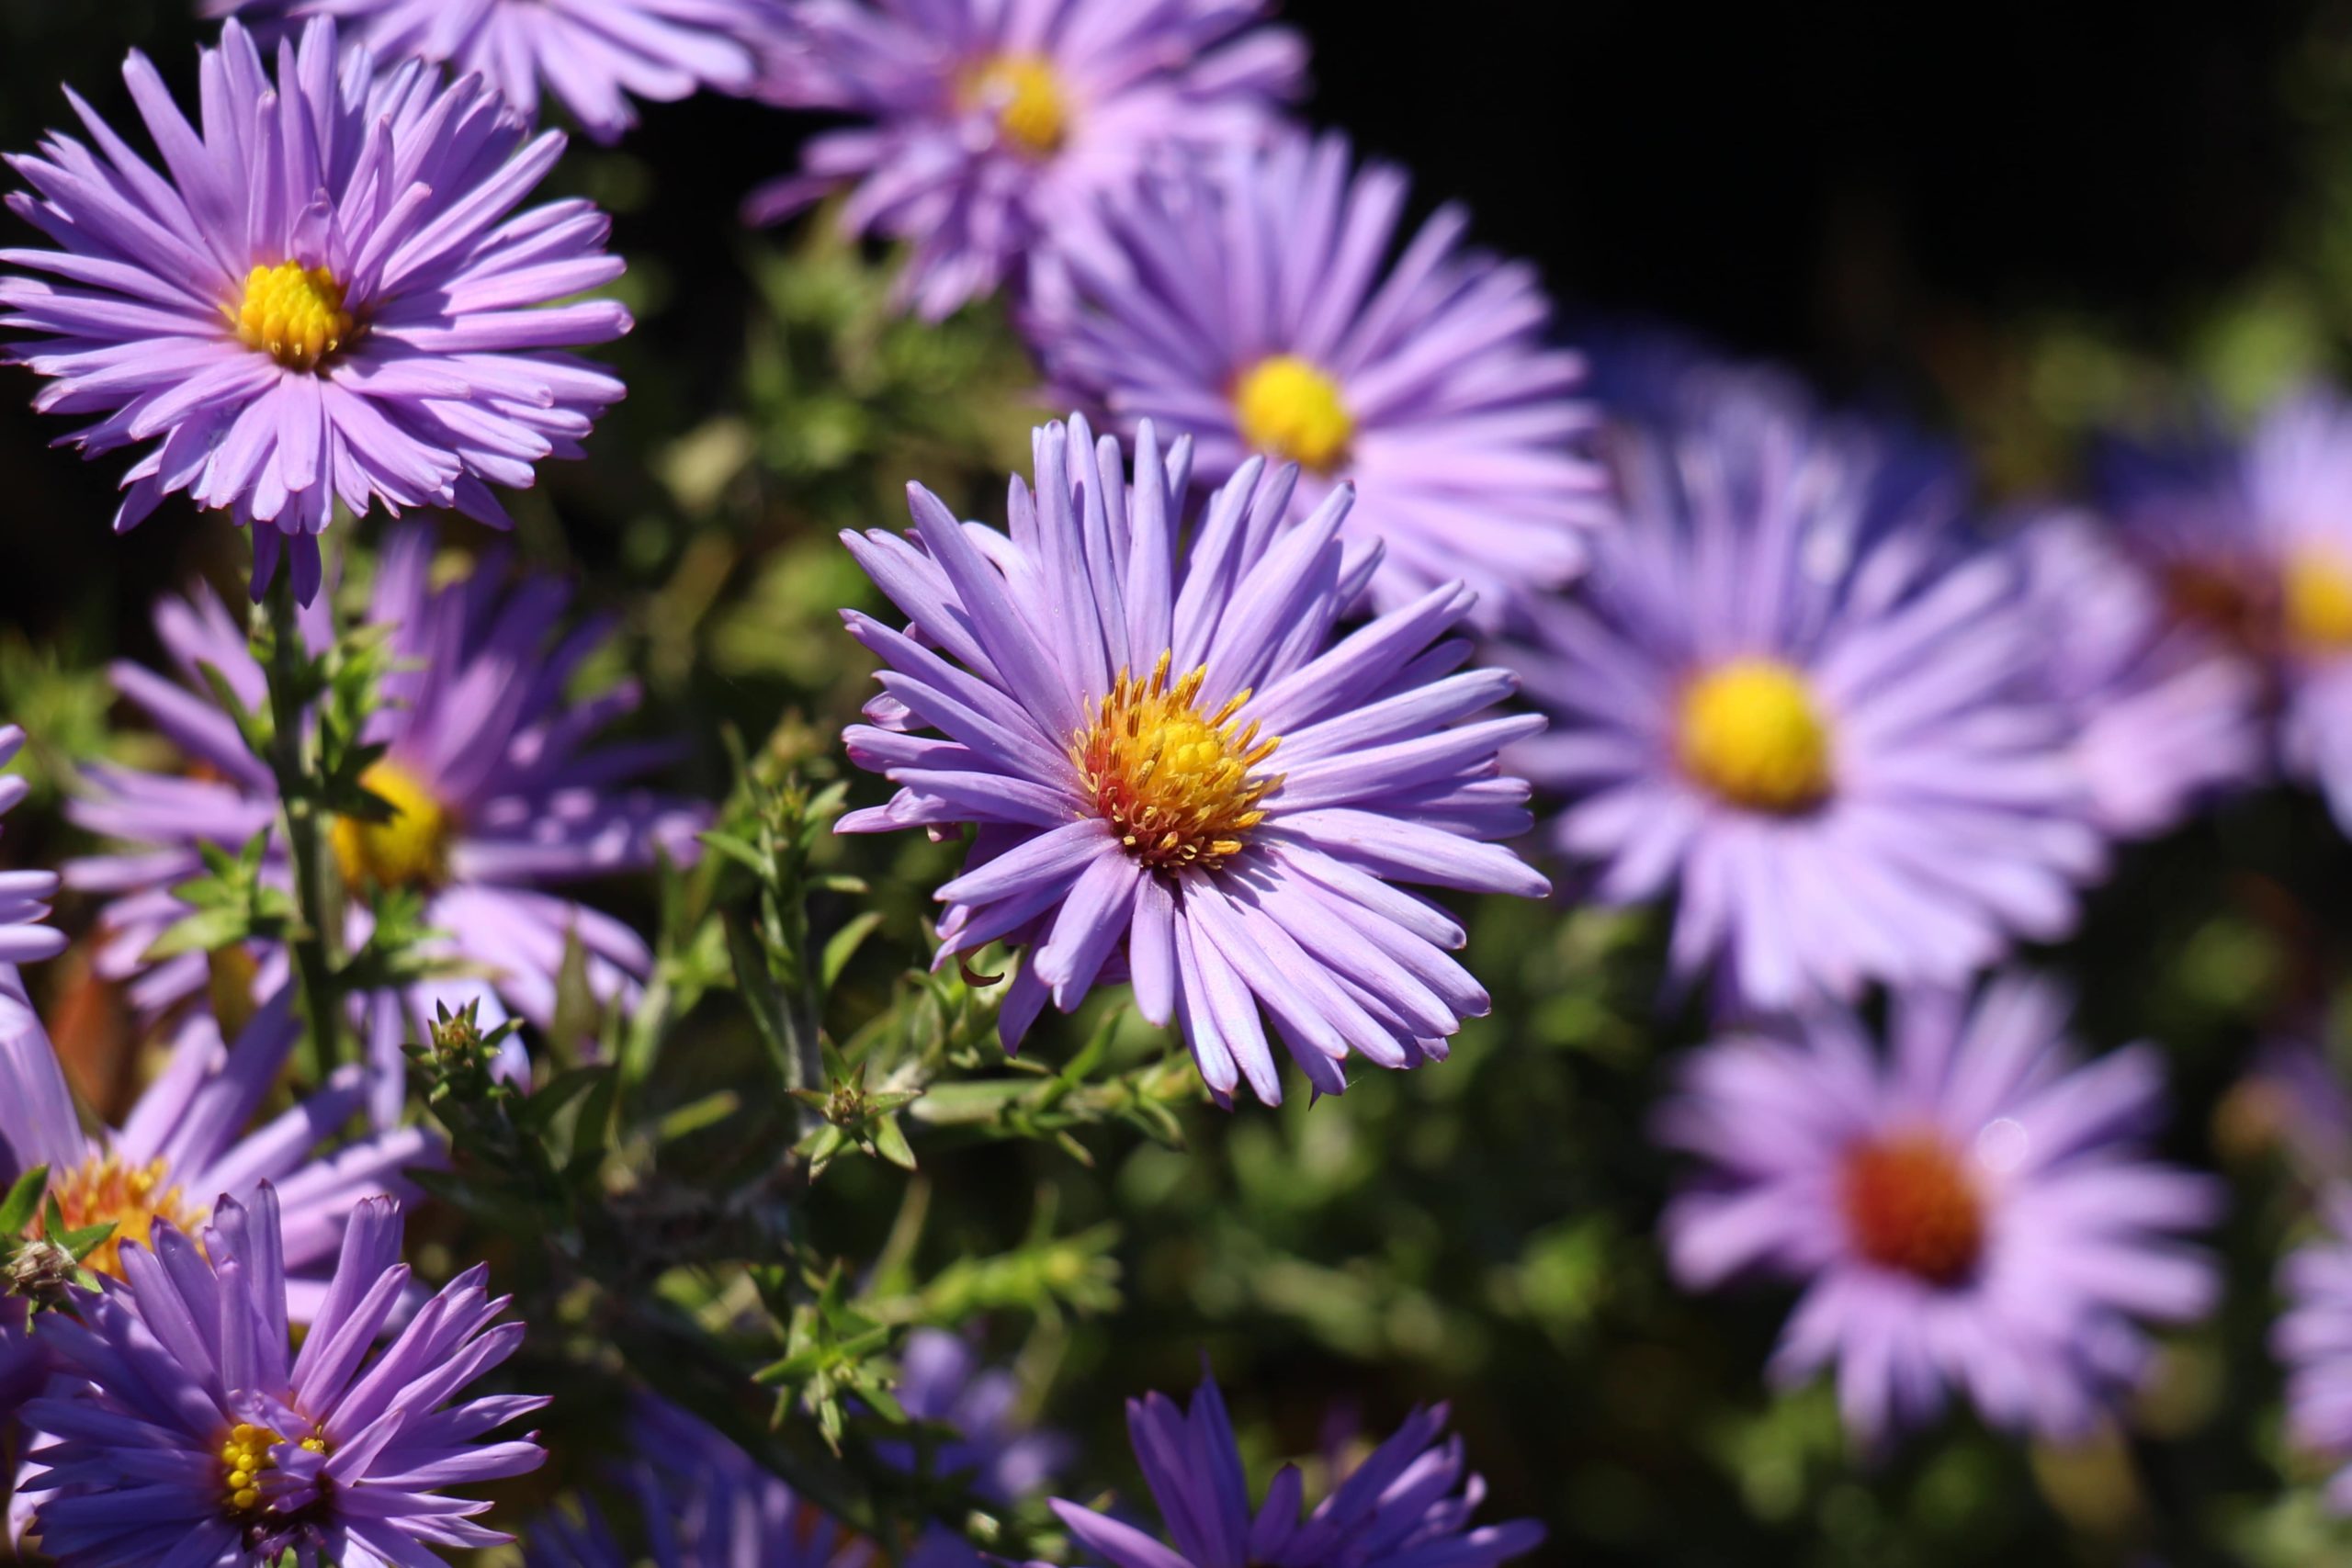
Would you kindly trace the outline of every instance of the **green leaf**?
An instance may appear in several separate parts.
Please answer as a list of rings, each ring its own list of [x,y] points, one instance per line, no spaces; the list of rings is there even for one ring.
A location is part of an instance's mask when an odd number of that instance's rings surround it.
[[[0,1238],[12,1238],[22,1235],[32,1222],[47,1191],[49,1167],[42,1165],[31,1168],[17,1179],[4,1200],[0,1200]]]
[[[882,922],[885,914],[879,910],[868,910],[851,919],[826,942],[823,952],[820,973],[823,984],[830,990],[865,941]]]

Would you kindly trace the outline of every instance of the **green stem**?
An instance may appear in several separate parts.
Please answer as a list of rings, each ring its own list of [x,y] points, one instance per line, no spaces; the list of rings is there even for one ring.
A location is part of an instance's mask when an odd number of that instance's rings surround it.
[[[299,921],[289,943],[309,1022],[307,1066],[314,1080],[324,1078],[341,1062],[341,1008],[335,977],[341,922],[324,843],[325,828],[314,753],[308,736],[300,671],[306,656],[289,569],[281,570],[266,593],[272,652],[266,667],[275,731],[270,764],[283,805]]]

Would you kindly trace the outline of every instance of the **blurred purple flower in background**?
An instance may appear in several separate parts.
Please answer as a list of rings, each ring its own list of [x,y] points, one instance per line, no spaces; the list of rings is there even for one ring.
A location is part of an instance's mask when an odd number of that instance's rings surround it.
[[[639,1395],[631,1404],[629,1425],[638,1447],[620,1476],[625,1489],[635,1501],[654,1568],[866,1568],[877,1560],[872,1545],[855,1539],[708,1424],[651,1395]],[[527,1568],[628,1568],[643,1559],[628,1549],[593,1501],[579,1499],[576,1512],[559,1509],[544,1514],[525,1529],[524,1560]]]
[[[524,1473],[546,1457],[535,1439],[476,1440],[546,1404],[541,1398],[501,1394],[451,1403],[520,1345],[521,1325],[492,1325],[507,1303],[489,1297],[478,1265],[416,1310],[389,1346],[369,1355],[407,1292],[399,1203],[370,1199],[355,1208],[329,1291],[298,1353],[291,1356],[277,1196],[265,1185],[248,1204],[224,1199],[198,1243],[170,1224],[157,1224],[153,1246],[123,1248],[124,1284],[84,1300],[81,1322],[58,1317],[42,1325],[61,1365],[75,1376],[25,1407],[27,1424],[48,1437],[32,1450],[33,1530],[60,1568],[113,1568],[275,1562],[285,1553],[354,1568],[433,1563],[432,1547],[475,1548],[511,1540],[473,1521],[490,1505],[447,1495],[445,1489]]]
[[[1069,244],[1079,308],[1045,303],[1030,312],[1030,334],[1058,395],[1106,412],[1130,437],[1141,419],[1193,437],[1204,477],[1221,483],[1252,453],[1301,465],[1300,507],[1313,507],[1343,479],[1361,487],[1347,535],[1387,548],[1372,590],[1378,608],[1395,608],[1442,582],[1461,580],[1479,593],[1477,620],[1491,630],[1523,594],[1562,586],[1584,563],[1586,533],[1611,517],[1605,470],[1584,448],[1598,413],[1578,397],[1584,361],[1544,342],[1551,309],[1532,269],[1462,248],[1467,213],[1446,206],[1398,248],[1408,180],[1397,166],[1374,162],[1353,170],[1347,138],[1291,133],[1263,152],[1244,148],[1143,181],[1112,210],[1105,238]]]
[[[1827,1009],[1807,1021],[1758,1028],[1707,1046],[1688,1063],[1680,1092],[1660,1111],[1659,1135],[1707,1165],[1664,1216],[1665,1239],[1676,1278],[1699,1290],[1752,1271],[1805,1285],[1772,1362],[1776,1380],[1793,1384],[1833,1364],[1847,1427],[1866,1444],[1928,1421],[1957,1388],[1995,1425],[2055,1437],[2078,1436],[2145,1375],[2150,1346],[2135,1319],[2186,1323],[2208,1312],[2220,1286],[2211,1260],[2174,1237],[2217,1219],[2222,1194],[2212,1180],[2150,1159],[2140,1147],[2163,1117],[2162,1066],[2153,1049],[2136,1046],[2080,1066],[2065,1035],[2065,1001],[2053,986],[2016,976],[1993,979],[1979,993],[1909,992],[1896,997],[1883,1055],[1855,1016]]]
[[[1260,26],[1266,0],[798,0],[764,91],[779,106],[838,112],[870,123],[820,134],[805,147],[801,171],[753,192],[744,209],[752,223],[778,222],[840,188],[850,191],[840,216],[848,231],[908,242],[913,249],[901,286],[917,310],[934,320],[1019,276],[1023,265],[1052,266],[1055,254],[1100,224],[1100,206],[1163,153],[1263,141],[1279,122],[1281,105],[1303,90],[1305,46],[1289,29]]]
[[[1670,423],[1611,432],[1628,521],[1595,536],[1593,567],[1576,592],[1534,606],[1532,644],[1505,656],[1555,729],[1511,752],[1511,764],[1569,802],[1554,829],[1560,849],[1597,866],[1597,895],[1620,905],[1679,895],[1670,960],[1685,977],[1713,964],[1732,1000],[1769,1011],[1824,996],[1850,998],[1869,981],[1960,983],[2019,939],[2053,940],[2074,929],[2080,885],[2104,870],[2106,851],[2070,748],[2070,718],[2037,684],[2047,651],[2015,557],[1983,547],[1959,526],[1956,472],[1886,435],[1824,419],[1774,381],[1738,373],[1685,375]]]
[[[2110,444],[2102,468],[2103,501],[2173,615],[2247,660],[2269,682],[2280,721],[2278,757],[2287,773],[2324,791],[2339,826],[2352,832],[2352,407],[2333,390],[2312,387],[2277,400],[2241,442],[2206,432],[2162,445]]]
[[[204,0],[207,16],[239,16],[255,23],[331,17],[379,60],[420,59],[450,64],[458,74],[479,74],[527,120],[537,118],[542,84],[599,142],[614,142],[638,122],[630,99],[675,102],[704,89],[747,94],[758,80],[761,51],[786,14],[783,0]]]
[[[10,163],[36,193],[11,195],[9,206],[62,248],[0,251],[0,264],[57,276],[0,276],[0,324],[49,336],[22,360],[51,383],[35,400],[44,412],[103,416],[70,439],[90,456],[153,441],[129,472],[116,531],[130,529],[175,491],[254,527],[256,598],[289,552],[298,599],[311,601],[322,577],[318,540],[339,498],[354,513],[435,504],[507,526],[490,483],[527,489],[540,458],[576,456],[598,412],[624,391],[617,379],[560,350],[608,341],[629,330],[628,312],[610,300],[556,302],[619,276],[624,264],[603,249],[609,220],[584,199],[514,212],[563,150],[560,135],[532,138],[479,82],[445,86],[435,68],[409,61],[379,76],[364,47],[337,55],[334,25],[317,21],[279,50],[275,86],[250,36],[232,19],[219,48],[202,51],[203,135],[191,129],[145,55],[131,53],[124,75],[169,173],[160,175],[68,89],[68,96],[105,160],[63,134]]]
[[[503,560],[482,560],[464,580],[432,587],[432,533],[410,526],[384,541],[367,621],[387,631],[395,666],[364,739],[390,748],[362,781],[397,812],[388,823],[335,822],[330,841],[346,886],[413,889],[426,897],[426,924],[449,934],[437,955],[486,968],[493,993],[541,1028],[551,1023],[568,942],[579,942],[594,995],[628,1006],[651,959],[643,941],[623,922],[547,891],[543,885],[649,867],[659,851],[688,861],[707,809],[632,784],[675,755],[667,743],[592,744],[597,730],[635,709],[639,693],[628,682],[575,703],[566,694],[571,676],[611,636],[607,622],[560,632],[571,591],[547,577],[526,576],[510,588]],[[102,971],[117,977],[140,975],[154,940],[187,910],[172,890],[201,868],[200,845],[238,848],[277,818],[276,784],[215,701],[201,671],[209,667],[248,705],[262,702],[265,682],[242,630],[209,594],[161,606],[156,627],[185,687],[137,666],[118,665],[116,683],[186,755],[193,773],[175,777],[101,764],[89,771],[94,793],[70,808],[74,821],[129,847],[68,864],[71,886],[108,895]],[[436,1000],[458,1005],[480,993],[481,983],[458,976],[368,1000],[375,1115],[395,1120],[404,1089],[403,1043],[422,1038]],[[133,994],[151,1010],[202,988],[208,976],[203,954],[187,954],[143,974]],[[259,983],[274,987],[285,972],[282,954],[272,954]]]
[[[2044,678],[2074,724],[2074,746],[2100,829],[2118,837],[2143,837],[2172,828],[2206,797],[2228,788],[2251,786],[2267,771],[2267,744],[2261,722],[2262,685],[2256,672],[2201,628],[2169,615],[2159,586],[2096,520],[2080,513],[2052,511],[2026,520],[2018,536],[2045,643]]]
[[[53,873],[37,870],[0,871],[0,967],[50,959],[67,945],[64,934],[42,923],[50,915],[49,904],[57,892],[60,878]],[[0,776],[0,817],[21,802],[29,792],[29,785],[21,775]],[[12,725],[0,725],[0,770],[13,762],[26,739],[23,729]]]
[[[1188,1410],[1156,1392],[1127,1404],[1132,1443],[1174,1551],[1130,1524],[1057,1498],[1052,1506],[1084,1548],[1116,1568],[1488,1568],[1532,1551],[1544,1540],[1544,1529],[1532,1519],[1475,1527],[1470,1518],[1485,1497],[1484,1483],[1468,1472],[1460,1437],[1440,1442],[1448,1416],[1444,1406],[1418,1410],[1302,1519],[1305,1479],[1295,1465],[1278,1472],[1253,1514],[1246,1472],[1216,1383],[1205,1376]]]
[[[1500,843],[1527,829],[1526,786],[1499,773],[1498,748],[1542,728],[1535,716],[1476,719],[1513,688],[1504,671],[1456,671],[1470,646],[1441,639],[1464,621],[1474,595],[1448,584],[1335,642],[1335,627],[1380,559],[1376,547],[1349,556],[1339,537],[1353,492],[1341,486],[1298,525],[1283,528],[1295,472],[1252,460],[1212,500],[1186,550],[1178,550],[1189,444],[1164,459],[1151,426],[1140,431],[1131,492],[1118,443],[1075,420],[1035,434],[1036,491],[1012,480],[1008,534],[958,522],[927,490],[910,487],[916,535],[844,535],[850,550],[924,638],[844,611],[852,634],[884,661],[883,694],[843,738],[852,761],[900,786],[890,802],[842,818],[850,832],[978,824],[964,873],[941,888],[940,962],[997,942],[1031,948],[1001,1006],[1001,1038],[1015,1049],[1046,1001],[1071,1011],[1098,980],[1132,979],[1138,1010],[1158,1025],[1178,1018],[1204,1080],[1224,1103],[1243,1079],[1268,1104],[1283,1093],[1259,1011],[1262,1005],[1317,1091],[1339,1093],[1349,1052],[1392,1068],[1443,1057],[1462,1019],[1487,1011],[1487,993],[1446,951],[1465,940],[1453,918],[1390,881],[1538,897],[1548,885]]]
[[[2290,1304],[2273,1326],[2272,1348],[2287,1372],[2286,1409],[2289,1430],[2298,1445],[2342,1463],[2327,1487],[2327,1499],[2338,1512],[2352,1513],[2352,1188],[2336,1181],[2323,1194],[2318,1212],[2325,1231],[2288,1256],[2280,1269],[2280,1284]]]

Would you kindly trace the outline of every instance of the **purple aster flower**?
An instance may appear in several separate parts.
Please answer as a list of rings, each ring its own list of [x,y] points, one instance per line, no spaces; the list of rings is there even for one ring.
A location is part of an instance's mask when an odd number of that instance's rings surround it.
[[[1484,1483],[1467,1468],[1460,1437],[1439,1442],[1448,1417],[1444,1406],[1418,1410],[1302,1520],[1305,1479],[1295,1466],[1278,1472],[1254,1515],[1250,1505],[1248,1478],[1215,1380],[1204,1378],[1188,1411],[1158,1393],[1128,1404],[1128,1424],[1135,1451],[1175,1550],[1132,1526],[1057,1498],[1051,1506],[1085,1548],[1116,1568],[1487,1568],[1532,1551],[1544,1540],[1545,1529],[1532,1519],[1474,1527],[1470,1517],[1485,1498]]]
[[[801,172],[752,193],[745,216],[756,224],[779,221],[841,186],[852,189],[841,217],[848,228],[911,243],[903,288],[922,314],[935,319],[997,288],[1023,262],[1047,261],[1098,222],[1099,205],[1168,152],[1263,140],[1278,121],[1280,104],[1303,89],[1304,43],[1288,29],[1256,26],[1269,6],[1261,0],[800,0],[778,52],[766,94],[784,106],[842,112],[870,123],[820,135],[806,147]]]
[[[2120,838],[2160,832],[2180,821],[2199,801],[2223,788],[2256,782],[2266,768],[2261,683],[2255,671],[2200,628],[2170,615],[2156,583],[2098,522],[2080,513],[2052,512],[2029,519],[2018,538],[2047,643],[2043,668],[2051,691],[2073,721],[2075,750],[2100,829]]]
[[[2207,433],[2164,447],[2113,446],[2103,474],[2104,502],[2174,615],[2254,665],[2269,683],[2281,721],[2277,750],[2288,773],[2322,788],[2340,825],[2352,831],[2352,517],[2345,516],[2341,499],[2352,490],[2352,407],[2333,390],[2312,388],[2277,401],[2241,442]]]
[[[571,675],[610,636],[608,623],[559,633],[570,591],[548,578],[526,577],[509,589],[502,561],[486,559],[461,581],[431,587],[432,535],[413,526],[394,532],[381,552],[368,620],[387,631],[395,665],[364,739],[389,747],[363,781],[398,813],[389,823],[335,822],[329,840],[346,887],[412,887],[427,896],[426,924],[448,934],[441,954],[490,969],[495,996],[543,1028],[551,1023],[567,943],[578,940],[597,997],[630,1006],[651,958],[640,937],[620,921],[544,889],[544,885],[649,866],[659,850],[690,860],[703,809],[630,784],[673,754],[664,744],[593,745],[596,731],[636,707],[638,689],[627,682],[575,705],[564,695]],[[199,870],[201,846],[239,847],[277,820],[278,803],[271,773],[248,752],[231,716],[213,703],[203,671],[214,671],[245,704],[263,702],[266,682],[242,631],[214,597],[202,593],[159,607],[156,628],[181,680],[119,664],[116,683],[186,755],[192,773],[174,777],[103,765],[90,771],[95,794],[70,808],[75,822],[133,847],[68,865],[70,885],[109,896],[100,971],[117,978],[141,973],[153,940],[186,910],[172,889]],[[369,998],[365,1016],[375,1069],[370,1104],[380,1122],[398,1119],[404,1082],[403,1043],[420,1038],[437,1001],[461,1002],[481,989],[469,981],[432,981],[403,996]],[[194,954],[145,972],[133,994],[149,1010],[169,1005],[205,985],[205,959]],[[282,952],[263,963],[260,984],[274,985],[286,971]],[[286,876],[282,848],[273,843],[275,874]],[[352,941],[365,937],[364,918],[355,916]]]
[[[1597,865],[1599,896],[1626,905],[1679,891],[1671,961],[1687,976],[1717,961],[1725,989],[1767,1010],[1823,995],[1851,998],[1870,979],[1960,984],[2018,937],[2055,939],[2075,922],[2078,886],[2105,864],[2064,713],[2039,686],[2045,646],[2014,554],[1979,547],[1955,525],[1955,474],[1871,433],[1823,422],[1764,380],[1694,377],[1679,420],[1665,430],[1627,429],[1614,445],[1628,522],[1596,537],[1594,567],[1577,594],[1534,606],[1532,645],[1510,660],[1556,727],[1512,761],[1570,801],[1555,831],[1564,852]]]
[[[2281,1267],[2280,1282],[2290,1303],[2272,1329],[2273,1351],[2287,1370],[2286,1412],[2289,1429],[2297,1445],[2339,1462],[2352,1461],[2352,1187],[2338,1181],[2323,1193],[2319,1209],[2325,1233],[2294,1251]],[[2336,1510],[2352,1514],[2352,1467],[2339,1468],[2327,1488],[2327,1499]]]
[[[33,191],[10,196],[9,206],[62,248],[0,251],[0,263],[57,277],[0,276],[0,324],[48,335],[23,360],[51,383],[35,401],[44,412],[100,416],[71,439],[90,456],[153,442],[129,472],[116,531],[130,529],[175,491],[254,529],[256,596],[289,552],[298,597],[309,603],[322,573],[317,540],[339,498],[356,513],[434,503],[508,526],[490,483],[528,488],[539,458],[577,456],[597,412],[623,395],[620,382],[560,350],[618,337],[631,321],[613,301],[554,302],[612,280],[623,264],[602,250],[608,220],[582,199],[514,211],[563,149],[560,135],[534,138],[478,80],[445,86],[435,68],[410,60],[379,78],[365,48],[337,57],[334,25],[319,20],[279,49],[275,85],[252,39],[232,19],[218,49],[201,51],[203,133],[189,127],[151,62],[134,51],[124,73],[168,174],[159,174],[69,89],[68,96],[104,159],[64,134],[10,162]]]
[[[1462,580],[1480,593],[1480,621],[1491,629],[1523,594],[1565,584],[1585,561],[1585,534],[1611,516],[1604,468],[1582,449],[1596,412],[1577,397],[1584,361],[1544,342],[1551,308],[1532,269],[1461,248],[1467,213],[1444,207],[1399,248],[1408,182],[1401,169],[1374,162],[1352,173],[1346,138],[1297,134],[1142,181],[1108,218],[1108,243],[1078,246],[1071,264],[1080,307],[1032,311],[1031,336],[1058,391],[1107,411],[1127,434],[1142,418],[1193,436],[1204,477],[1222,482],[1252,453],[1301,465],[1302,505],[1315,504],[1344,479],[1362,487],[1350,533],[1385,543],[1387,557],[1372,587],[1377,605],[1391,609],[1447,581]]]
[[[1151,426],[1141,429],[1131,493],[1117,443],[1076,421],[1035,433],[1035,491],[1012,479],[1009,534],[959,522],[925,489],[910,486],[914,535],[844,535],[848,547],[920,634],[845,611],[851,632],[883,660],[883,694],[844,738],[852,760],[900,786],[890,803],[844,817],[843,832],[978,825],[966,871],[941,888],[940,962],[999,941],[1032,950],[1002,1001],[1001,1038],[1015,1049],[1047,999],[1070,1011],[1099,979],[1131,978],[1139,1011],[1156,1024],[1178,1019],[1205,1081],[1224,1103],[1242,1079],[1269,1104],[1283,1092],[1259,1010],[1262,1006],[1317,1089],[1339,1093],[1349,1052],[1393,1068],[1443,1056],[1462,1018],[1487,1011],[1487,995],[1445,951],[1464,940],[1452,917],[1392,882],[1540,897],[1548,885],[1498,841],[1525,830],[1525,784],[1499,774],[1498,748],[1542,728],[1536,716],[1473,719],[1512,689],[1500,671],[1459,671],[1469,644],[1455,637],[1475,595],[1450,583],[1338,640],[1333,630],[1379,562],[1376,547],[1349,555],[1339,537],[1353,492],[1340,486],[1303,524],[1283,528],[1296,472],[1251,460],[1211,500],[1186,548],[1178,547],[1190,444],[1163,457]]]
[[[269,20],[333,17],[380,60],[423,59],[481,76],[528,119],[537,118],[542,83],[599,142],[612,143],[638,123],[630,98],[674,103],[705,89],[747,94],[759,79],[762,40],[780,26],[784,8],[771,0],[206,0],[205,14]]]
[[[0,871],[0,967],[48,959],[64,949],[63,934],[41,923],[49,915],[49,903],[58,889],[58,877],[45,871]],[[20,803],[29,792],[29,785],[21,775],[0,776],[0,816]],[[0,725],[0,768],[6,768],[15,758],[26,739],[22,729],[11,725]]]
[[[120,1279],[122,1248],[145,1244],[159,1223],[191,1234],[205,1222],[218,1195],[249,1201],[263,1183],[273,1184],[283,1213],[281,1253],[296,1321],[310,1321],[325,1294],[324,1274],[356,1202],[388,1194],[412,1194],[402,1170],[438,1162],[439,1144],[420,1127],[386,1130],[321,1154],[366,1101],[362,1073],[349,1066],[334,1073],[308,1098],[255,1128],[253,1121],[276,1089],[300,1032],[286,991],[261,1007],[231,1045],[210,1015],[194,1013],[178,1025],[163,1071],[143,1092],[121,1127],[85,1134],[51,1042],[12,973],[0,970],[0,1186],[36,1166],[49,1167],[51,1189],[70,1228],[111,1223],[115,1235],[86,1260],[89,1268]]]
[[[631,1404],[631,1426],[638,1448],[622,1478],[638,1508],[654,1568],[865,1568],[877,1560],[871,1545],[850,1535],[716,1429],[663,1401],[641,1394]],[[524,1533],[526,1568],[629,1568],[641,1558],[629,1551],[593,1501],[579,1499],[576,1511],[553,1510],[530,1525]]]
[[[2217,1282],[2210,1258],[2176,1238],[2218,1217],[2220,1194],[2210,1179],[2151,1160],[2139,1145],[2164,1115],[2161,1066],[2153,1049],[2135,1046],[2082,1065],[2064,1033],[2066,1004],[2052,986],[2014,976],[1993,980],[1973,998],[1947,991],[1899,993],[1892,1008],[1892,1050],[1883,1055],[1852,1014],[1826,1008],[1806,1021],[1761,1027],[1702,1048],[1659,1119],[1662,1138],[1706,1161],[1705,1174],[1668,1207],[1663,1223],[1670,1265],[1684,1285],[1703,1290],[1751,1271],[1801,1281],[1805,1287],[1772,1363],[1777,1379],[1797,1383],[1833,1363],[1847,1426],[1867,1443],[1930,1418],[1955,1387],[1996,1425],[2062,1438],[2079,1434],[2144,1375],[2150,1347],[2138,1321],[2188,1322],[2211,1308]]]
[[[410,1568],[439,1560],[431,1549],[491,1546],[512,1539],[473,1522],[490,1505],[447,1495],[446,1489],[520,1474],[540,1464],[545,1452],[534,1439],[477,1440],[548,1403],[540,1398],[501,1394],[459,1401],[461,1391],[516,1349],[521,1325],[492,1325],[508,1303],[487,1297],[485,1267],[471,1268],[419,1309],[387,1347],[370,1356],[407,1291],[399,1202],[370,1198],[355,1208],[329,1291],[298,1353],[289,1351],[288,1300],[276,1194],[264,1184],[248,1203],[223,1198],[198,1244],[173,1225],[158,1224],[151,1247],[124,1248],[125,1283],[84,1299],[80,1322],[60,1317],[43,1325],[62,1367],[86,1382],[26,1405],[26,1421],[51,1438],[35,1450],[33,1528],[59,1568],[143,1568],[277,1562],[285,1552],[345,1568]]]

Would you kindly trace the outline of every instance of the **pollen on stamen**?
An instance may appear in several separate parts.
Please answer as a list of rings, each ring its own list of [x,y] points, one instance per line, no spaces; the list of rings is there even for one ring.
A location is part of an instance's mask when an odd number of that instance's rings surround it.
[[[1261,804],[1283,781],[1256,772],[1278,748],[1279,738],[1261,738],[1257,721],[1242,724],[1236,718],[1251,694],[1242,691],[1205,716],[1196,706],[1207,673],[1204,666],[1170,683],[1170,654],[1163,652],[1149,677],[1138,679],[1123,670],[1109,694],[1101,699],[1094,721],[1075,735],[1069,754],[1098,813],[1117,830],[1127,852],[1149,869],[1173,872],[1193,867],[1213,869],[1239,852],[1266,815]]]
[[[1069,134],[1069,103],[1059,77],[1050,61],[1035,54],[1006,54],[989,59],[971,71],[966,78],[966,102],[993,111],[998,130],[1020,150],[1035,157],[1057,152]]]
[[[68,1231],[111,1224],[113,1234],[83,1259],[83,1267],[120,1280],[123,1276],[119,1252],[125,1244],[152,1245],[153,1227],[159,1219],[191,1236],[208,1211],[187,1201],[180,1187],[170,1181],[167,1163],[160,1157],[136,1165],[112,1154],[94,1155],[78,1167],[53,1178],[51,1192]]]
[[[1276,355],[1261,361],[1235,382],[1232,392],[1236,421],[1244,440],[1255,447],[1318,473],[1329,473],[1346,457],[1356,426],[1336,378],[1319,367],[1294,355]]]
[[[1922,1133],[1863,1141],[1848,1152],[1840,1174],[1840,1201],[1855,1251],[1871,1262],[1939,1285],[1953,1285],[1974,1270],[1983,1254],[1986,1229],[1983,1200],[1961,1156],[1939,1136]]]
[[[357,321],[345,307],[345,287],[324,266],[307,268],[290,260],[274,266],[255,265],[248,275],[239,303],[229,311],[238,340],[289,368],[312,371],[354,338]]]

